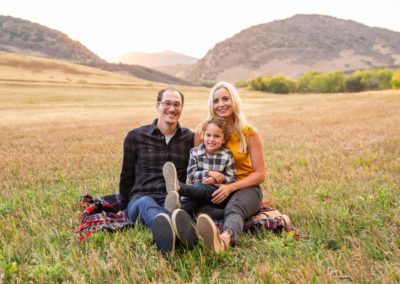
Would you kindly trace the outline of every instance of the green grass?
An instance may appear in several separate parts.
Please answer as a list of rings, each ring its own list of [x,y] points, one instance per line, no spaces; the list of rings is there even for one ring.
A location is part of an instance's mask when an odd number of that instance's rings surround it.
[[[264,196],[275,206],[288,215],[303,237],[297,240],[289,233],[276,234],[263,230],[241,236],[239,245],[220,255],[210,254],[201,243],[191,251],[179,248],[173,258],[164,257],[156,251],[150,232],[140,225],[116,233],[97,232],[81,244],[73,230],[78,226],[80,212],[79,197],[87,192],[97,196],[116,192],[118,188],[123,138],[130,129],[150,121],[155,117],[154,100],[157,89],[129,87],[110,88],[96,86],[80,99],[66,86],[48,88],[44,86],[10,86],[0,90],[0,241],[0,283],[49,283],[53,282],[86,283],[145,283],[150,282],[173,283],[280,283],[284,282],[327,283],[335,282],[394,283],[400,281],[400,128],[400,92],[389,92],[340,95],[303,95],[279,96],[241,91],[249,121],[258,128],[264,140],[265,157],[267,178],[263,185]],[[181,123],[194,128],[206,115],[207,89],[184,89],[187,101]],[[85,89],[75,86],[77,92],[85,93]]]

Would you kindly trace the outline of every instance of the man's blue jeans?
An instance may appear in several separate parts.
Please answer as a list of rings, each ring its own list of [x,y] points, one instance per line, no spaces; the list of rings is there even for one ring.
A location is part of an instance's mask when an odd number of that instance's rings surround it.
[[[128,204],[127,208],[127,212],[128,218],[131,222],[135,223],[138,218],[141,223],[146,225],[146,226],[151,228],[153,222],[155,217],[160,213],[164,213],[171,216],[171,213],[164,208],[165,195],[158,196],[137,196],[131,199]]]
[[[235,242],[243,231],[244,221],[258,212],[261,206],[262,198],[262,192],[260,186],[255,186],[247,188],[238,190],[233,193],[227,203],[224,209],[217,205],[198,205],[196,209],[198,213],[204,213],[208,215],[214,219],[224,219],[224,223],[223,228],[228,229],[233,233],[233,241]]]

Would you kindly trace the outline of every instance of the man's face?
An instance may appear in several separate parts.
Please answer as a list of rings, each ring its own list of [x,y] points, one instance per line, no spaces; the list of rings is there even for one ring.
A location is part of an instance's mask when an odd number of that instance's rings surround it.
[[[173,124],[177,124],[179,118],[182,112],[182,103],[180,94],[176,91],[170,90],[166,90],[163,94],[161,102],[157,102],[158,117],[158,121],[161,123]]]

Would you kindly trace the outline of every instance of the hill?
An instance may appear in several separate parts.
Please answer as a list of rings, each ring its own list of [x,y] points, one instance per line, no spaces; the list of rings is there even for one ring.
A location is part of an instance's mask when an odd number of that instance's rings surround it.
[[[8,16],[0,16],[0,51],[31,55],[63,60],[74,63],[102,69],[107,71],[125,73],[146,80],[170,84],[191,85],[191,83],[168,74],[165,74],[159,71],[137,65],[121,64],[115,64],[109,63],[99,57],[80,43],[71,39],[60,31],[54,30],[36,23]]]
[[[151,53],[141,52],[132,52],[122,55],[115,60],[114,61],[118,63],[119,62],[127,64],[135,64],[152,68],[164,73],[177,77],[181,78],[185,71],[192,65],[198,61],[198,59],[193,57],[171,51],[162,51],[160,52]]]
[[[171,51],[162,51],[160,52],[151,53],[141,52],[132,52],[124,54],[118,57],[115,61],[116,63],[133,64],[140,65],[152,68],[157,67],[173,65],[191,65],[197,62],[199,59],[182,54]]]
[[[131,76],[118,73],[104,71],[100,69],[72,63],[62,60],[39,57],[29,55],[4,52],[0,52],[0,81],[7,82],[29,82],[54,83],[96,84],[100,84],[105,85],[109,84],[124,85],[154,85],[154,83]]]
[[[317,71],[326,72],[335,70],[340,71],[369,68],[395,66],[400,64],[400,33],[380,28],[372,28],[350,20],[344,20],[329,16],[317,15],[297,15],[290,18],[251,27],[240,32],[228,39],[219,43],[207,53],[205,57],[188,69],[182,76],[187,80],[200,83],[208,83],[220,80],[229,80],[234,81],[267,74],[269,75],[282,74],[289,77],[297,77],[309,71]]]

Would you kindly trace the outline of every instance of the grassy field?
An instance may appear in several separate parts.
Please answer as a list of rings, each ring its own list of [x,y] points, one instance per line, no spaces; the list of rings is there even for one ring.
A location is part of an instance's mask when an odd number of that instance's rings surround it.
[[[267,180],[263,184],[264,195],[273,205],[288,215],[304,237],[296,241],[291,234],[276,235],[268,230],[242,236],[238,246],[218,256],[207,252],[201,242],[193,251],[179,250],[174,258],[165,258],[156,251],[149,231],[141,226],[114,233],[97,233],[81,244],[73,231],[79,223],[79,197],[88,191],[96,196],[117,192],[122,155],[122,141],[129,130],[140,125],[150,123],[156,115],[155,94],[160,86],[149,84],[142,85],[83,81],[41,83],[39,78],[37,82],[11,81],[0,81],[0,283],[51,282],[88,283],[208,282],[213,283],[279,283],[283,282],[318,283],[349,282],[393,283],[400,281],[400,110],[400,91],[322,95],[272,95],[241,90],[245,111],[250,122],[260,130],[264,143]],[[206,115],[207,89],[181,88],[187,98],[181,121],[183,125],[194,128]]]

